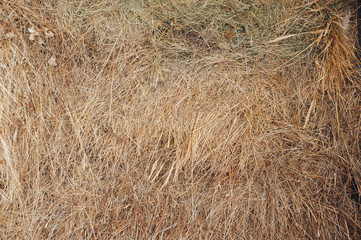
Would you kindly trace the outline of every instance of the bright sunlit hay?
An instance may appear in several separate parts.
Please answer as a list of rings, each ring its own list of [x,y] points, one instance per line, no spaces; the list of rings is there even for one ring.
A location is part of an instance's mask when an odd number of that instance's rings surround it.
[[[35,30],[33,29],[35,28],[28,28],[28,32],[30,33],[29,38],[29,40],[34,41],[37,35],[38,36],[39,36],[39,32]]]
[[[44,28],[45,32],[45,36],[47,39],[50,38],[54,37],[54,33],[47,28]]]
[[[8,34],[7,32],[5,36],[6,38],[7,39],[12,39],[16,37],[16,35],[12,32],[8,32]]]
[[[357,41],[356,1],[342,0],[246,0],[193,1],[189,0],[104,1],[52,1],[2,0],[0,5],[0,237],[6,239],[361,239],[360,172],[361,87],[355,46]]]
[[[57,66],[56,58],[54,57],[52,57],[48,60],[48,64],[51,66]]]

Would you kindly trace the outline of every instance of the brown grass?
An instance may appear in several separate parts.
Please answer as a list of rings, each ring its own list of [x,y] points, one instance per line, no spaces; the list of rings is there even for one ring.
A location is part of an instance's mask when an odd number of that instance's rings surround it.
[[[355,1],[317,0],[313,1],[299,0],[226,0],[197,1],[189,0],[98,1],[84,0],[2,0],[0,4],[0,121],[0,235],[8,239],[249,239],[357,239],[361,237],[360,200],[356,198],[361,186],[360,161],[360,84],[355,53],[356,38],[354,12],[348,17],[348,9],[355,10]]]

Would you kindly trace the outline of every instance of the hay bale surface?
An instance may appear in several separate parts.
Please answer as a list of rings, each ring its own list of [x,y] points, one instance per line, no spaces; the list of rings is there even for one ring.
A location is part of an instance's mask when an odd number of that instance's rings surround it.
[[[355,46],[357,42],[356,1],[320,0],[316,1],[296,0],[226,0],[203,1],[183,0],[96,1],[56,0],[2,0],[0,4],[0,209],[0,235],[9,239],[70,239],[349,239],[360,239],[360,134],[361,124],[359,72]]]

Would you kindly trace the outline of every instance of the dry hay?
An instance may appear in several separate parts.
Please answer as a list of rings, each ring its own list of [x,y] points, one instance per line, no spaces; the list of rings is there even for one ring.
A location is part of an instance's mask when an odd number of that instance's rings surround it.
[[[215,0],[205,1],[183,0],[96,1],[86,0],[2,0],[0,4],[0,96],[1,118],[0,179],[0,233],[4,238],[27,239],[57,238],[102,239],[333,239],[360,238],[360,202],[358,194],[360,187],[360,82],[357,70],[355,20],[356,1],[316,0],[312,1],[288,0]]]

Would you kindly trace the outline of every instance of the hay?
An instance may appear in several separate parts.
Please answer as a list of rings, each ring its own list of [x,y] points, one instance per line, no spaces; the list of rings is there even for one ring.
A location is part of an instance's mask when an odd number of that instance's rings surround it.
[[[77,238],[174,239],[360,239],[360,141],[360,85],[355,46],[357,39],[355,23],[356,1],[316,0],[224,1],[162,0],[116,1],[77,1],[73,0],[45,1],[5,0],[0,3],[1,144],[0,153],[0,233],[4,238],[57,239]]]

